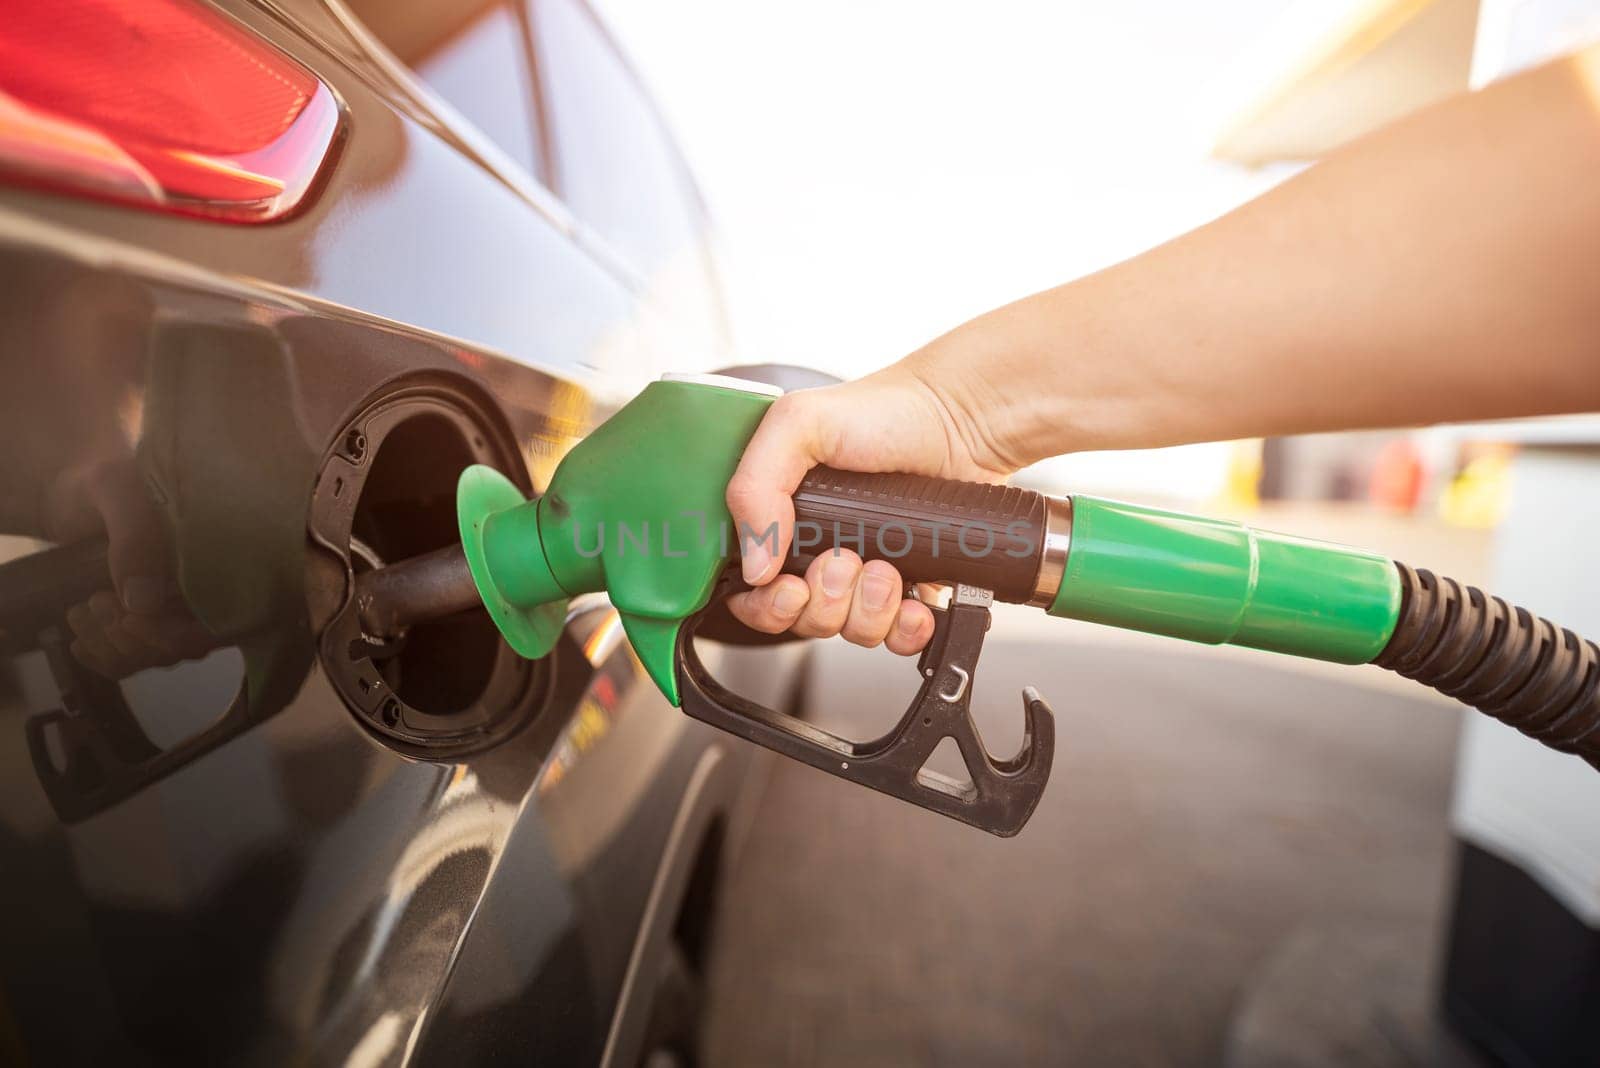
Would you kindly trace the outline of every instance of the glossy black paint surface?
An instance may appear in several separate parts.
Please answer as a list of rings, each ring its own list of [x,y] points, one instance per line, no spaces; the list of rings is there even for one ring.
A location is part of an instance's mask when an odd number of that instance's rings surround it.
[[[424,380],[483,395],[516,458],[508,473],[536,492],[562,454],[612,407],[666,368],[696,370],[727,363],[712,281],[699,248],[684,249],[666,277],[638,270],[566,212],[556,194],[481,146],[484,137],[441,111],[339,10],[313,0],[228,1],[221,8],[319,73],[342,101],[345,127],[339,155],[309,208],[280,225],[238,228],[0,186],[0,564],[25,563],[46,549],[109,537],[111,561],[159,550],[177,581],[160,613],[201,638],[201,656],[108,679],[73,652],[68,613],[86,611],[81,584],[62,576],[42,615],[0,602],[0,1060],[30,1063],[322,1063],[631,1061],[651,924],[671,926],[673,872],[685,873],[709,828],[728,826],[749,751],[671,710],[642,676],[603,601],[573,616],[520,731],[483,751],[442,761],[398,754],[328,684],[316,634],[349,576],[308,540],[307,506],[350,418],[375,398]],[[730,682],[775,703],[792,680],[793,655],[763,650],[720,658]],[[688,280],[703,291],[680,305],[668,298]]]

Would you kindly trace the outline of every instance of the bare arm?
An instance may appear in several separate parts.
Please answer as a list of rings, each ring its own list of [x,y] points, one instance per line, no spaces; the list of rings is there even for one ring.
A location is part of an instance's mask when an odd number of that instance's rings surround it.
[[[785,398],[762,425],[728,491],[733,514],[759,531],[775,519],[785,533],[793,521],[788,497],[811,464],[995,479],[1039,458],[1081,449],[1140,447],[1261,435],[1600,409],[1600,51],[1597,47],[1437,105],[1359,140],[1258,199],[1205,226],[1105,271],[1014,303],[965,324],[890,368],[857,383]],[[747,560],[746,578],[771,584],[735,606],[743,619],[765,630],[795,626],[873,644],[873,630],[811,618],[832,599],[816,581],[800,614],[777,611],[776,590],[801,582],[759,558]],[[920,627],[923,614],[910,604],[899,613]]]

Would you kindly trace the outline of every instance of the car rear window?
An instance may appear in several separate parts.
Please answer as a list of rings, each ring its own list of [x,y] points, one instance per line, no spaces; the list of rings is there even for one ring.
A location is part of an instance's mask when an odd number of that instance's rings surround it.
[[[529,5],[549,110],[558,190],[575,213],[646,277],[666,269],[674,259],[695,254],[704,224],[685,171],[648,96],[587,7],[577,0],[536,0]]]
[[[508,3],[392,3],[381,0],[357,0],[349,5],[374,35],[421,80],[532,176],[542,177],[545,171],[539,148],[538,123],[527,39],[518,11]]]

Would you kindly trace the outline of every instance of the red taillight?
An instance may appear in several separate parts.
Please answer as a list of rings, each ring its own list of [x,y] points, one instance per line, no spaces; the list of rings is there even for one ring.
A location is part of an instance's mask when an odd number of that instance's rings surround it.
[[[156,207],[237,221],[256,222],[279,218],[300,203],[329,152],[338,125],[338,108],[328,88],[296,62],[192,0],[0,0],[0,172],[32,182]]]

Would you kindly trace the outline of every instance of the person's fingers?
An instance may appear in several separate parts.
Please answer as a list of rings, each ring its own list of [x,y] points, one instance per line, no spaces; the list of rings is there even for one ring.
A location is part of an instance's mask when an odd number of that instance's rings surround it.
[[[842,633],[846,640],[865,647],[874,647],[882,643],[893,626],[901,598],[903,584],[900,575],[893,566],[883,561],[875,560],[865,564],[856,583],[855,592]]]
[[[830,637],[839,634],[847,619],[853,594],[862,566],[859,556],[848,550],[825,552],[813,560],[806,573],[806,580],[809,590],[809,600],[792,630],[803,637]]]
[[[136,630],[119,623],[104,629],[105,639],[121,656],[120,664],[125,669],[124,675],[143,668],[170,662],[164,653],[148,644]]]
[[[812,561],[805,579],[783,573],[767,585],[728,598],[729,611],[743,624],[762,633],[776,634],[791,630],[800,637],[823,638],[841,634],[848,640],[868,647],[883,644],[898,655],[913,655],[921,651],[934,633],[934,617],[928,606],[910,597],[902,599],[903,582],[895,568],[880,560],[863,565],[856,554],[844,549],[837,554],[829,552]]]
[[[128,611],[111,590],[98,591],[87,601],[70,609],[66,620],[75,637],[74,655],[98,672],[111,678],[122,678],[146,668],[166,666],[205,655],[218,646],[216,639],[199,621],[188,615],[172,612],[150,615]]]
[[[794,516],[792,496],[807,471],[819,461],[814,410],[804,391],[777,398],[748,444],[725,494],[742,556],[741,569],[745,581],[753,586],[765,585],[778,573],[793,536]]]
[[[86,603],[90,615],[103,630],[116,624],[124,610],[112,591],[101,590],[93,594]]]
[[[892,652],[905,656],[917,654],[924,648],[933,634],[934,620],[931,610],[919,601],[907,598],[901,602],[894,626],[886,636],[885,645]]]
[[[122,656],[109,642],[102,627],[87,604],[80,604],[68,609],[67,622],[75,638],[70,647],[75,658],[102,676],[109,678],[120,677],[119,667]]]
[[[774,581],[750,591],[736,594],[728,599],[729,608],[734,617],[747,626],[762,633],[777,634],[789,630],[798,620],[810,597],[810,590],[805,580],[796,575],[779,575]]]
[[[197,620],[190,616],[174,613],[165,613],[153,615],[125,612],[116,625],[118,631],[125,633],[143,645],[148,651],[147,659],[142,662],[142,666],[164,666],[202,656],[219,646],[216,638]]]
[[[76,637],[69,647],[70,654],[82,665],[103,678],[115,681],[122,676],[116,665],[104,657],[114,657],[115,653],[106,645],[102,656],[102,649],[90,640]]]
[[[124,624],[130,615],[111,591],[99,591],[92,595],[88,603],[90,612],[103,640],[118,653],[118,666],[123,668],[156,663],[162,655],[135,631]]]

